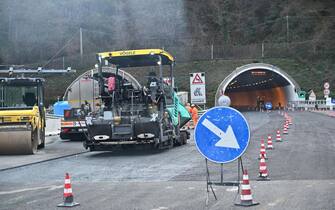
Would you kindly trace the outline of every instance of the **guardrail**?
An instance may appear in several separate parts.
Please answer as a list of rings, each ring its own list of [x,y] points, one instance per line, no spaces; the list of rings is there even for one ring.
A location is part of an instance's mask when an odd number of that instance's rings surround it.
[[[301,100],[297,101],[289,101],[287,105],[287,109],[292,110],[298,109],[311,110],[320,109],[333,110],[333,109],[335,105],[333,104],[327,104],[327,101],[325,100],[312,100],[314,101],[308,100]]]
[[[52,119],[56,119],[64,117],[62,116],[51,114],[46,114],[46,118]]]

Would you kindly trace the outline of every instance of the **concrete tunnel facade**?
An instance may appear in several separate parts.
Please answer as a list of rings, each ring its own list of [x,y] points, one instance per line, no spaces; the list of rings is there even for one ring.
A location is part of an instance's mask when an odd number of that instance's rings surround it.
[[[277,67],[269,64],[261,63],[254,63],[252,64],[248,64],[237,68],[221,82],[216,92],[215,99],[215,105],[218,106],[218,100],[221,95],[225,95],[229,97],[231,101],[231,107],[233,107],[242,110],[255,110],[259,105],[267,102],[271,102],[274,108],[287,106],[288,102],[298,100],[298,96],[297,92],[301,89],[296,81],[284,71]]]

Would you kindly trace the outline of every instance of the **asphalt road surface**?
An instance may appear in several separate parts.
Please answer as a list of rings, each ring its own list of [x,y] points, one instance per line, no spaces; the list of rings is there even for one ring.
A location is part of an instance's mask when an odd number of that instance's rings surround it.
[[[70,173],[75,201],[81,203],[76,209],[231,209],[241,209],[233,204],[238,201],[237,187],[227,186],[213,186],[218,198],[217,202],[209,193],[209,203],[206,207],[206,175],[205,160],[196,149],[193,138],[188,144],[168,150],[160,151],[131,149],[126,151],[84,153],[16,168],[0,171],[0,209],[57,209],[56,205],[62,202],[64,178],[65,171]],[[274,141],[274,151],[267,151],[268,158],[267,164],[271,181],[256,181],[258,173],[260,138],[265,137],[270,133],[275,140],[275,132],[278,128],[282,129],[284,118],[276,112],[268,113],[249,112],[244,114],[248,120],[251,130],[251,137],[249,146],[243,157],[243,166],[248,169],[254,201],[261,203],[249,209],[335,209],[334,195],[335,191],[335,148],[334,137],[335,119],[321,114],[306,112],[290,112],[293,122],[288,135],[283,136],[283,142],[278,143]],[[81,142],[62,142],[56,137],[47,137],[52,139],[41,156],[44,160],[50,158],[48,150],[59,156],[79,153],[83,151]],[[4,169],[16,164],[37,162],[33,156],[26,156],[25,161],[16,156],[12,157],[0,157],[0,166]],[[223,165],[223,177],[225,181],[237,181],[237,162]],[[212,181],[220,181],[220,164],[209,163],[209,168]]]

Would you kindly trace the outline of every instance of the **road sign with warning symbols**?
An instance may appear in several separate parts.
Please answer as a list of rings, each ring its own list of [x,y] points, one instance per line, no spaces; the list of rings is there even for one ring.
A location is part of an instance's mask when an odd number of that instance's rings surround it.
[[[203,72],[198,72],[196,73],[190,73],[190,87],[191,103],[196,104],[205,104],[206,102],[206,98],[205,77],[205,73]]]

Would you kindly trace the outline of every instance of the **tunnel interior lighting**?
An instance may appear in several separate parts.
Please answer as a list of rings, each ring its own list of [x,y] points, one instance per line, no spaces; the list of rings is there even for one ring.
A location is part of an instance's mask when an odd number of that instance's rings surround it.
[[[256,76],[266,76],[266,72],[264,71],[251,71],[251,75]]]

